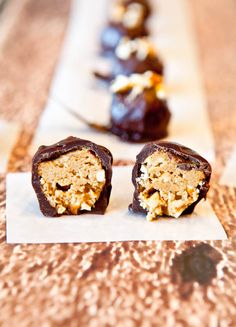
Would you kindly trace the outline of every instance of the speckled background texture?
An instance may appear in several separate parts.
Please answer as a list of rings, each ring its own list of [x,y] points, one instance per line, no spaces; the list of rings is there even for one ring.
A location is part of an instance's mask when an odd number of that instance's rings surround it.
[[[189,0],[191,5],[209,112],[215,139],[217,157],[209,198],[229,237],[229,241],[201,242],[128,242],[87,244],[21,245],[8,245],[5,241],[5,174],[0,177],[0,326],[8,327],[35,326],[45,327],[52,326],[114,326],[118,327],[149,326],[210,326],[214,327],[236,326],[236,261],[235,257],[236,243],[236,189],[218,186],[219,177],[232,149],[235,145],[236,133],[236,2],[232,0]],[[70,6],[69,0],[11,0],[1,17],[0,52],[0,117],[22,123],[22,131],[12,153],[8,168],[12,172],[29,170],[31,158],[28,154],[30,142],[46,100],[53,72],[58,59],[67,23]]]

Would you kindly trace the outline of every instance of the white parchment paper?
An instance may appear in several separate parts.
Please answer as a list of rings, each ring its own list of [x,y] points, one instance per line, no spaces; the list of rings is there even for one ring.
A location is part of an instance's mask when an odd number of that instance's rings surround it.
[[[15,143],[19,132],[19,128],[18,124],[1,120],[0,121],[0,172],[5,172],[6,170],[10,154]]]
[[[194,214],[176,219],[167,218],[152,222],[147,222],[144,216],[132,214],[128,212],[128,206],[132,200],[133,191],[133,187],[131,183],[131,167],[114,167],[112,183],[113,187],[109,206],[105,215],[95,215],[87,214],[79,216],[66,216],[58,218],[48,218],[43,216],[40,211],[36,197],[31,185],[31,173],[16,173],[7,175],[7,193],[6,206],[7,228],[7,243],[53,243],[76,242],[98,242],[117,241],[140,240],[205,240],[228,239],[223,228],[208,202],[202,201],[196,208]]]
[[[72,135],[99,142],[109,148],[113,154],[115,159],[128,159],[133,160],[143,145],[130,144],[122,142],[115,136],[95,133],[84,126],[68,113],[60,104],[49,99],[56,99],[84,115],[89,120],[106,124],[109,120],[109,109],[111,97],[108,91],[98,86],[91,73],[94,69],[104,65],[104,60],[98,57],[99,36],[102,28],[106,24],[108,0],[74,0],[69,28],[56,74],[52,84],[50,96],[34,140],[32,151],[42,144],[48,145],[58,141],[67,136]],[[172,113],[172,119],[169,130],[169,140],[181,143],[194,149],[211,161],[214,159],[214,147],[212,135],[207,113],[202,81],[199,67],[197,49],[192,24],[191,12],[188,6],[188,0],[152,0],[153,13],[149,22],[152,39],[165,63],[165,77],[170,108]]]
[[[230,157],[223,171],[223,173],[220,179],[220,184],[223,185],[231,187],[236,187],[236,148],[235,148]]]

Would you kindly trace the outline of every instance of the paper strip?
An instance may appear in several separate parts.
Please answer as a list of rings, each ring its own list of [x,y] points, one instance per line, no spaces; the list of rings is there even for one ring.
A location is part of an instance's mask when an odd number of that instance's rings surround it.
[[[31,185],[31,177],[30,173],[21,173],[9,174],[7,177],[7,195],[6,206],[7,228],[7,243],[53,243],[76,242],[99,242],[118,241],[141,240],[208,240],[227,239],[225,232],[219,221],[213,211],[209,203],[203,201],[196,207],[195,212],[191,215],[175,219],[167,218],[152,222],[147,222],[144,216],[132,214],[128,212],[128,206],[132,200],[133,188],[131,181],[131,167],[113,167],[113,178],[112,182],[113,186],[110,203],[107,211],[104,216],[87,214],[79,216],[66,216],[59,218],[48,218],[43,216],[40,211],[37,200]]]

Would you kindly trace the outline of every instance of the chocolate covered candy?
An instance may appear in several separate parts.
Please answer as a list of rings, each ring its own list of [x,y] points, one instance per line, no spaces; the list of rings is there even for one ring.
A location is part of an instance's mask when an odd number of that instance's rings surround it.
[[[151,11],[151,6],[149,1],[147,0],[115,0],[119,3],[125,6],[129,6],[128,5],[136,3],[142,6],[144,11],[144,16],[147,17],[150,15]]]
[[[114,76],[121,74],[125,75],[129,75],[133,73],[140,73],[138,74],[144,73],[147,71],[152,71],[156,73],[161,75],[163,72],[163,65],[158,56],[154,46],[151,42],[147,37],[137,38],[132,40],[126,37],[123,37],[115,50],[116,57],[117,59],[114,65]]]
[[[115,50],[115,54],[112,61],[112,67],[111,71],[108,75],[104,75],[99,73],[95,73],[95,76],[105,81],[109,82],[115,78],[119,75],[124,75],[128,76],[134,73],[142,74],[148,71],[152,71],[160,75],[164,74],[163,73],[163,65],[157,54],[157,53],[152,43],[146,37],[133,39],[133,40],[126,37],[123,37],[119,43]]]
[[[156,140],[165,137],[167,134],[167,129],[170,118],[170,113],[164,95],[162,81],[162,77],[152,72],[149,71],[143,74],[134,74],[128,77],[120,75],[116,78],[111,87],[113,95],[111,107],[111,116],[110,129],[112,133],[118,136],[125,141],[138,142]]]
[[[84,213],[104,214],[109,202],[111,188],[112,166],[112,156],[109,150],[104,147],[88,141],[73,137],[68,138],[50,146],[41,146],[36,153],[33,159],[32,170],[32,184],[37,196],[42,213],[46,216],[56,217],[62,215],[78,215]]]
[[[113,4],[108,25],[102,32],[101,39],[102,52],[105,54],[112,54],[117,46],[120,40],[124,35],[132,39],[139,37],[146,36],[148,33],[146,28],[145,19],[145,13],[142,5],[136,3],[132,3],[126,6],[119,4]]]
[[[192,212],[197,204],[202,198],[206,198],[207,193],[209,189],[209,185],[211,174],[211,167],[209,163],[197,153],[190,149],[177,143],[161,142],[155,142],[145,145],[138,155],[132,174],[132,181],[135,188],[133,202],[130,206],[130,210],[136,213],[144,213],[149,221],[153,220],[159,217],[166,216],[177,218],[184,214],[188,214]]]

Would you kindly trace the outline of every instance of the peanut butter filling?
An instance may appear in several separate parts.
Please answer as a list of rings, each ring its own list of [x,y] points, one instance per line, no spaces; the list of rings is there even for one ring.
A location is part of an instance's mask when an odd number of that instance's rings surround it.
[[[83,149],[70,152],[63,155],[56,159],[40,163],[38,168],[38,172],[40,177],[40,181],[43,192],[52,207],[56,208],[58,214],[69,213],[76,215],[79,210],[86,210],[90,211],[99,198],[105,184],[105,171],[102,166],[100,159],[87,148],[83,148]]]
[[[142,207],[148,211],[147,220],[151,221],[160,216],[169,216],[177,218],[182,214],[184,210],[197,200],[199,195],[199,187],[203,184],[205,177],[204,173],[201,171],[193,168],[190,170],[185,170],[178,168],[178,164],[183,163],[182,159],[178,158],[177,156],[171,155],[171,158],[165,151],[156,151],[145,160],[141,167],[141,174],[137,179],[139,190],[139,200]]]

